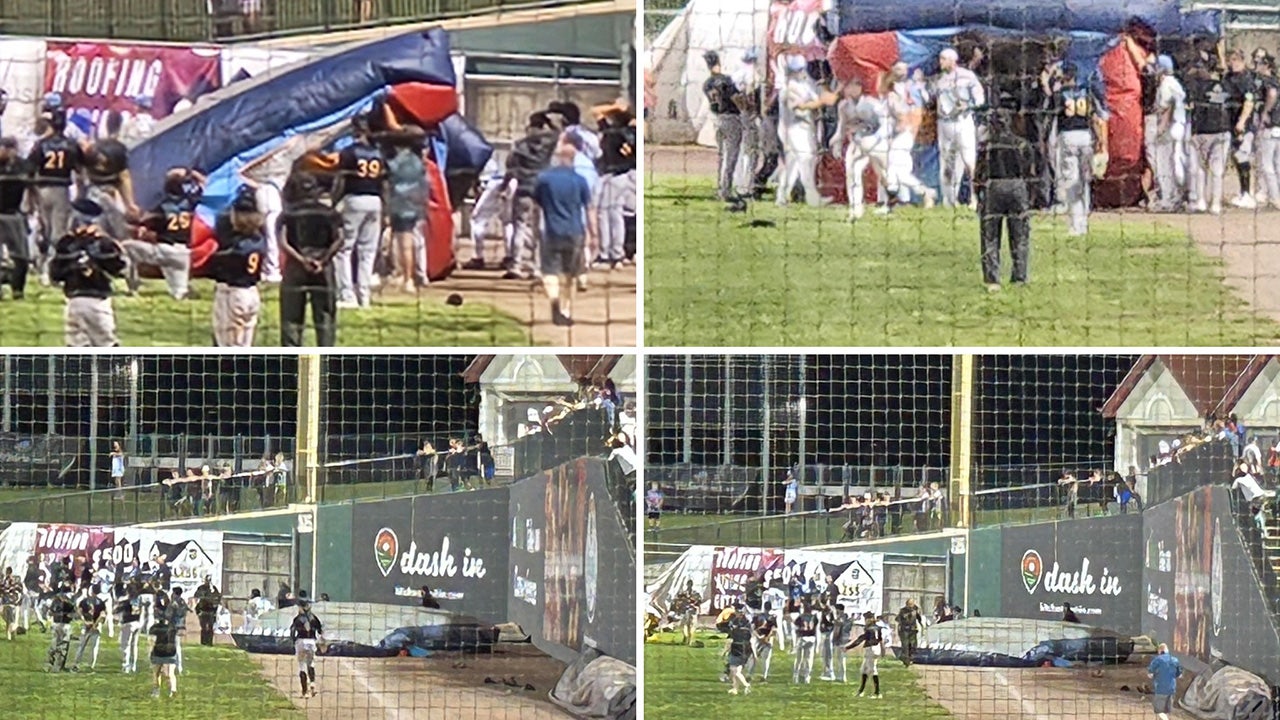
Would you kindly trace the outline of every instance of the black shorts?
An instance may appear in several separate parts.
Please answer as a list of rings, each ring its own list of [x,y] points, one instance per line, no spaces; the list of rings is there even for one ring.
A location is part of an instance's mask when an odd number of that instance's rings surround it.
[[[399,233],[405,233],[414,231],[422,221],[421,217],[390,216],[390,225],[392,232]]]
[[[646,513],[648,519],[653,520],[659,520],[661,513],[658,511],[650,511]]]
[[[557,239],[544,242],[541,251],[541,268],[543,275],[576,275],[583,271],[583,238],[572,238],[570,239]]]

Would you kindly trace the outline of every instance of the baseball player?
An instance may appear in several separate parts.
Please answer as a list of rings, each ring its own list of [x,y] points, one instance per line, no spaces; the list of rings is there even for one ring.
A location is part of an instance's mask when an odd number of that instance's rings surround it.
[[[317,642],[322,640],[323,627],[320,620],[310,612],[310,604],[302,600],[297,607],[298,611],[290,627],[290,636],[295,644],[295,652],[298,664],[298,671],[301,684],[301,697],[315,697],[318,691],[314,666]]]
[[[602,154],[599,163],[601,175],[600,214],[598,225],[601,237],[600,252],[597,262],[614,269],[628,260],[626,244],[627,237],[626,216],[634,213],[636,198],[636,151],[637,145],[635,129],[632,125],[634,118],[628,109],[615,108],[604,112],[600,120]],[[746,183],[749,193],[751,182],[750,177]]]
[[[863,175],[869,164],[882,184],[887,173],[889,140],[892,130],[885,113],[884,103],[878,99],[864,94],[861,82],[855,78],[846,83],[837,107],[838,122],[833,151],[844,158],[846,189],[849,205],[849,220],[853,222],[863,218],[865,198]]]
[[[861,645],[864,650],[861,672],[861,682],[858,697],[864,697],[868,676],[873,680],[873,699],[878,699],[882,697],[878,672],[878,658],[884,655],[884,638],[874,613],[869,611],[864,613],[864,631],[858,638],[845,647],[846,651],[855,649]]]
[[[912,155],[916,136],[923,118],[923,107],[915,102],[908,74],[908,66],[900,61],[894,65],[885,79],[885,97],[886,114],[890,121],[891,133],[888,145],[886,174],[883,188],[887,195],[885,209],[895,199],[909,204],[913,195],[923,199],[924,207],[931,208],[937,199],[934,189],[925,186],[914,174],[914,161]]]
[[[751,688],[749,681],[743,670],[754,657],[753,638],[754,634],[751,622],[744,614],[738,613],[730,621],[724,654],[727,660],[728,672],[732,685],[729,695],[750,694]]]
[[[772,606],[765,602],[763,612],[754,615],[751,622],[753,635],[753,652],[744,672],[748,680],[758,666],[761,671],[759,676],[762,681],[767,682],[770,668],[776,632],[776,621],[772,613]]]
[[[559,142],[560,132],[560,121],[541,111],[530,114],[525,137],[516,142],[506,160],[506,178],[516,184],[511,203],[512,247],[514,254],[506,264],[508,268],[502,279],[528,279],[541,277],[539,258],[540,248],[540,215],[534,195],[539,174],[550,166],[552,157]]]
[[[977,134],[974,110],[986,106],[985,91],[976,74],[958,64],[958,52],[952,48],[946,48],[939,55],[941,73],[935,83],[938,123],[938,148],[940,154],[943,202],[948,208],[958,205],[965,171],[972,175],[976,164]],[[976,207],[976,199],[971,192],[970,207]]]
[[[381,239],[382,217],[382,199],[386,175],[386,161],[381,151],[370,140],[368,118],[358,115],[352,122],[355,142],[340,152],[338,168],[339,174],[332,194],[336,208],[341,212],[344,220],[344,245],[336,257],[336,274],[339,297],[339,307],[370,307],[371,301],[372,277]],[[352,277],[353,253],[356,260],[356,276]]]
[[[747,197],[754,191],[754,178],[760,159],[761,88],[757,67],[758,51],[754,48],[749,48],[742,54],[742,66],[731,75],[732,82],[741,94],[739,119],[742,127],[742,136],[738,164],[735,173],[735,185],[739,196]]]
[[[85,198],[93,201],[103,208],[101,223],[106,234],[118,240],[126,238],[130,231],[125,214],[137,217],[140,213],[134,199],[133,185],[128,162],[128,149],[119,139],[124,119],[119,111],[112,110],[106,114],[106,135],[98,139],[85,155],[83,173],[87,182]]]
[[[1277,78],[1275,58],[1268,56],[1260,60],[1259,67],[1262,80],[1260,94],[1260,98],[1262,106],[1258,144],[1259,148],[1259,157],[1267,198],[1272,208],[1280,209],[1280,79]]]
[[[679,624],[685,645],[692,645],[699,610],[702,600],[701,595],[694,589],[692,580],[688,580],[685,589],[677,594],[673,603],[673,608],[679,619]]]
[[[1184,199],[1186,181],[1187,97],[1185,89],[1174,74],[1174,64],[1172,58],[1166,55],[1159,55],[1156,61],[1157,85],[1154,102],[1155,110],[1154,170],[1159,199],[1156,210],[1175,211]]]
[[[142,264],[158,267],[164,276],[170,295],[179,300],[186,299],[189,290],[190,252],[191,231],[205,179],[200,173],[190,169],[176,168],[167,172],[164,187],[165,194],[160,203],[142,218],[141,224],[146,229],[145,238],[141,240],[129,239],[121,243],[130,263],[127,280],[135,292],[140,284],[137,269]]]
[[[210,274],[217,282],[213,306],[213,329],[215,342],[218,347],[247,347],[252,346],[261,305],[258,285],[263,270],[262,262],[267,246],[262,229],[263,216],[258,210],[256,191],[246,184],[240,188],[230,210],[217,218],[215,233],[219,247],[209,262]]]
[[[702,86],[715,124],[719,164],[717,176],[717,197],[722,200],[729,200],[734,196],[736,172],[743,143],[743,125],[741,117],[742,111],[739,104],[743,102],[742,91],[731,77],[722,72],[720,54],[714,51],[708,51],[702,56],[711,74]]]
[[[100,643],[100,626],[107,614],[106,604],[95,594],[89,594],[82,598],[77,606],[82,622],[81,636],[72,668],[72,672],[79,672],[81,663],[86,649],[91,647],[90,670],[95,669]]]
[[[1237,48],[1229,54],[1228,71],[1223,81],[1233,87],[1238,96],[1244,97],[1238,109],[1239,114],[1232,136],[1232,158],[1236,165],[1240,188],[1238,196],[1231,201],[1232,206],[1245,209],[1256,209],[1257,203],[1252,191],[1252,160],[1255,149],[1255,116],[1259,106],[1257,102],[1259,83],[1257,75],[1247,66],[1245,53]]]
[[[17,140],[9,137],[0,138],[0,266],[6,270],[0,276],[6,276],[14,300],[23,299],[30,258],[28,225],[24,210],[28,205],[32,193],[30,183],[31,167],[25,158],[19,156]]]
[[[7,639],[12,641],[18,626],[18,610],[22,600],[22,584],[19,578],[13,574],[12,567],[6,567],[3,576],[0,576],[0,618],[5,622]]]
[[[33,187],[40,224],[39,248],[42,264],[47,265],[54,244],[71,229],[72,210],[70,189],[75,176],[83,166],[83,154],[80,144],[66,136],[67,125],[65,112],[58,108],[37,123],[37,129],[41,134],[31,150],[27,160],[34,167]]]
[[[1243,125],[1245,118],[1241,113],[1246,101],[1243,89],[1229,82],[1206,62],[1202,60],[1193,65],[1187,77],[1188,103],[1191,111],[1190,190],[1193,211],[1221,214],[1224,194],[1223,181],[1233,132]]]
[[[42,631],[47,631],[47,621],[40,597],[46,587],[47,573],[41,566],[36,555],[28,557],[27,566],[22,579],[24,591],[22,609],[22,627],[29,631],[32,612],[36,615],[36,621],[41,627]]]
[[[503,216],[516,185],[515,181],[507,178],[504,172],[495,172],[484,177],[479,194],[472,211],[470,227],[475,250],[474,255],[463,267],[467,269],[480,270],[485,269],[484,250],[484,242],[490,223],[496,219],[503,219],[504,245],[505,257],[510,258],[515,255],[511,246],[512,234],[512,226]]]
[[[138,599],[137,585],[132,582],[128,584],[117,582],[116,587],[116,609],[120,617],[120,629],[119,642],[122,659],[122,673],[132,673],[136,672],[138,646],[140,631],[140,609]]]
[[[68,347],[113,347],[118,345],[114,312],[111,300],[113,293],[111,279],[123,275],[126,265],[122,248],[115,239],[107,236],[97,222],[102,210],[92,201],[78,200],[73,207],[76,212],[72,230],[57,241],[49,267],[50,280],[62,285],[67,302],[64,314],[65,341]]]
[[[1091,200],[1091,184],[1094,177],[1101,177],[1105,172],[1108,159],[1107,122],[1109,115],[1090,88],[1078,83],[1078,68],[1073,63],[1064,62],[1061,69],[1061,87],[1053,99],[1057,128],[1058,158],[1055,164],[1057,172],[1057,196],[1068,212],[1068,237],[1084,236],[1087,232]]]
[[[323,202],[321,188],[316,178],[309,173],[301,173],[290,179],[287,207],[280,221],[280,240],[287,257],[280,294],[282,346],[302,346],[307,304],[311,306],[318,346],[326,347],[336,345],[337,284],[333,262],[340,253],[344,242],[342,216]]]
[[[159,697],[162,679],[167,678],[169,682],[169,698],[175,697],[177,690],[177,677],[176,668],[178,628],[166,618],[166,612],[160,612],[157,622],[147,631],[154,639],[151,649],[150,658],[154,671],[153,681],[155,685],[151,695],[154,699]]]
[[[785,57],[786,80],[780,89],[780,113],[778,131],[783,147],[782,171],[777,193],[777,205],[784,206],[789,204],[791,195],[797,182],[804,187],[806,204],[817,207],[823,202],[815,180],[818,160],[817,115],[823,104],[816,85],[807,73],[807,63],[802,55]]]
[[[70,632],[70,626],[76,609],[69,596],[72,588],[68,582],[59,585],[50,599],[49,609],[52,622],[52,629],[46,667],[46,671],[55,673],[64,671],[69,650]]]
[[[793,664],[792,684],[800,684],[802,677],[804,684],[810,684],[815,653],[817,646],[817,635],[819,619],[818,615],[813,609],[811,600],[806,597],[802,602],[801,609],[794,621],[796,640],[796,649]]]

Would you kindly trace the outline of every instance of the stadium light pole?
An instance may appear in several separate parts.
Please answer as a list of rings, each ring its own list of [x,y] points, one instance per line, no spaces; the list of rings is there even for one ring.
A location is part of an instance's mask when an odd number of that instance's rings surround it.
[[[972,457],[972,430],[973,390],[975,359],[973,355],[958,355],[953,358],[953,367],[951,408],[952,422],[951,435],[950,502],[954,512],[954,527],[971,528],[970,505],[970,481]]]

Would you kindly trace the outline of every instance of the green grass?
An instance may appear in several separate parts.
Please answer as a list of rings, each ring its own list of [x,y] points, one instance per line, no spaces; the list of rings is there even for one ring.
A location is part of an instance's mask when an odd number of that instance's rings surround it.
[[[891,658],[880,661],[883,700],[856,698],[857,684],[838,684],[816,680],[822,671],[819,656],[811,685],[791,685],[790,680],[792,656],[775,651],[768,683],[754,682],[750,696],[731,697],[727,693],[729,686],[717,681],[724,665],[721,656],[724,644],[723,635],[700,633],[697,637],[707,645],[703,648],[680,646],[677,633],[658,633],[647,641],[644,648],[645,665],[644,698],[646,717],[718,720],[729,718],[783,718],[787,720],[878,719],[940,720],[951,716],[945,709],[927,697],[911,672]],[[847,657],[851,680],[855,679],[862,658],[855,653]]]
[[[53,674],[44,672],[49,636],[36,630],[9,642],[0,637],[0,683],[4,687],[2,717],[29,720],[151,720],[158,717],[167,720],[301,720],[306,716],[292,707],[291,703],[264,680],[254,662],[244,652],[224,646],[203,647],[195,643],[184,644],[184,673],[179,678],[178,697],[167,698],[167,683],[161,700],[150,698],[151,667],[146,656],[150,646],[143,638],[137,675],[121,674],[118,639],[102,638],[96,672]],[[77,645],[72,641],[71,660]]]
[[[977,216],[967,211],[905,209],[888,219],[870,215],[855,225],[845,222],[846,210],[839,208],[778,207],[770,202],[753,203],[746,214],[728,214],[714,197],[709,179],[662,178],[645,187],[645,322],[647,343],[652,346],[1198,346],[1271,345],[1280,334],[1280,325],[1254,315],[1224,287],[1222,263],[1204,256],[1187,235],[1145,219],[1094,218],[1087,238],[1067,238],[1064,223],[1038,218],[1033,225],[1029,285],[988,294],[981,280]],[[1003,272],[1007,281],[1010,265],[1006,242]]]
[[[843,536],[842,526],[848,517],[844,513],[820,515],[773,515],[765,517],[734,514],[711,515],[670,513],[662,516],[660,529],[656,532],[646,527],[644,540],[655,543],[718,545],[783,548],[793,548],[840,543]],[[1056,519],[1062,516],[1062,508],[1054,507],[980,510],[974,513],[974,527],[1002,524],[1019,524]],[[914,515],[908,514],[903,517],[904,530],[894,532],[886,537],[906,536],[915,532]]]
[[[483,303],[469,302],[454,308],[433,295],[429,298],[389,295],[378,299],[370,310],[339,310],[337,339],[340,346],[353,347],[412,346],[511,346],[531,344],[526,324]],[[168,296],[162,281],[146,281],[137,297],[118,296],[113,300],[121,346],[212,346],[211,324],[213,285],[209,280],[195,280],[192,287],[197,296],[179,303]],[[29,282],[25,301],[0,301],[0,345],[14,347],[57,346],[64,345],[63,324],[64,301],[59,288],[42,287],[33,280]],[[279,288],[274,285],[262,285],[262,309],[254,344],[267,347],[280,345]],[[304,341],[314,345],[314,334],[308,330]]]

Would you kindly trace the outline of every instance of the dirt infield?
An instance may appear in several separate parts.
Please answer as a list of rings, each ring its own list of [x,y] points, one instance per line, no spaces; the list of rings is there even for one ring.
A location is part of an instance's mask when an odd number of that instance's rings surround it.
[[[1061,669],[1008,669],[917,665],[913,667],[926,692],[946,708],[958,720],[1070,720],[1087,718],[1091,720],[1143,720],[1154,717],[1149,697],[1133,690],[1140,684],[1149,684],[1143,664],[1129,663],[1106,669],[1101,678],[1092,677],[1089,670]],[[1183,720],[1194,720],[1192,715],[1179,711],[1171,716]],[[1129,686],[1129,691],[1120,690],[1122,686]]]
[[[466,657],[444,652],[427,659],[405,658],[376,659],[356,658],[318,658],[316,664],[319,692],[316,698],[300,699],[296,665],[293,656],[253,655],[262,668],[264,676],[299,708],[305,711],[309,720],[403,720],[435,718],[458,720],[563,720],[570,717],[547,699],[565,666],[529,645],[507,646],[498,654]],[[504,686],[503,679],[514,680],[519,687]],[[497,684],[485,684],[485,677],[492,678]],[[523,689],[529,683],[535,690]]]
[[[1159,222],[1187,233],[1206,254],[1224,261],[1225,284],[1231,288],[1239,299],[1247,303],[1260,315],[1280,322],[1280,212],[1244,210],[1228,207],[1222,216],[1200,215],[1148,215],[1140,213],[1098,213],[1095,217],[1119,219],[1129,222]],[[716,155],[713,149],[696,146],[646,146],[644,153],[646,178],[651,179],[655,176],[713,176],[716,169]],[[1233,198],[1239,186],[1233,172],[1227,172],[1225,195]]]

